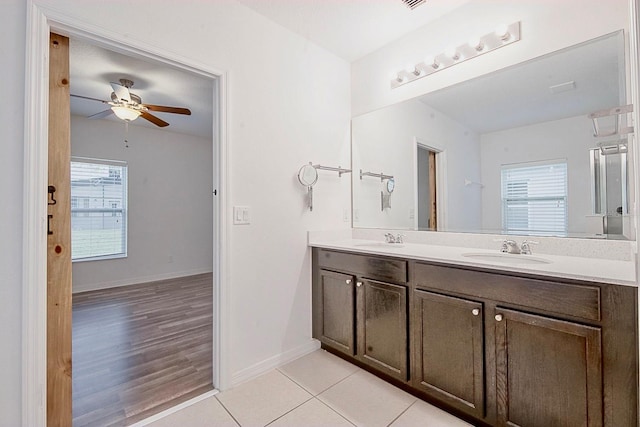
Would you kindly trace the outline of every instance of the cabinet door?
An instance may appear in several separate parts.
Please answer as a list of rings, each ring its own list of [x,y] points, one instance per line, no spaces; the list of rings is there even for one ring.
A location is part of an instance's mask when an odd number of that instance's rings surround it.
[[[407,380],[407,363],[408,355],[407,332],[407,291],[405,286],[391,284],[370,280],[358,280],[357,285],[357,327],[358,331],[357,354],[360,360],[390,375],[405,381]]]
[[[498,308],[495,315],[496,337],[496,370],[498,417],[501,426],[547,427],[552,426],[576,426],[595,427],[603,425],[603,415],[601,336],[600,328],[592,327],[521,312]]]
[[[320,304],[319,309],[321,326],[319,340],[325,344],[349,355],[355,355],[354,307],[355,299],[354,287],[355,283],[354,277],[350,275],[320,270]]]
[[[419,290],[413,292],[412,337],[413,348],[412,371],[412,385],[432,396],[479,418],[484,417],[484,382],[483,307],[481,303]]]

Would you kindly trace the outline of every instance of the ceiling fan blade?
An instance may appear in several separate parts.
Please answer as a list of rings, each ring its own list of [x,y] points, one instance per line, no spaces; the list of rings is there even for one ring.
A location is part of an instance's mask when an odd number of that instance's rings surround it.
[[[87,117],[89,119],[99,119],[104,118],[112,114],[114,112],[110,109],[108,109],[103,111],[92,115]]]
[[[78,95],[71,94],[70,96],[72,97],[84,99],[88,100],[97,101],[103,103],[108,104],[108,101],[105,101],[100,99],[89,97]]]
[[[169,125],[170,124],[161,119],[145,111],[141,112],[141,117],[147,120],[160,127],[165,127]]]
[[[147,109],[152,111],[172,113],[176,114],[191,115],[191,111],[190,110],[186,108],[174,107],[155,105],[148,104],[144,104],[144,105]]]
[[[110,82],[111,87],[112,87],[114,92],[120,101],[129,102],[131,102],[131,98],[130,93],[128,88],[118,83]]]

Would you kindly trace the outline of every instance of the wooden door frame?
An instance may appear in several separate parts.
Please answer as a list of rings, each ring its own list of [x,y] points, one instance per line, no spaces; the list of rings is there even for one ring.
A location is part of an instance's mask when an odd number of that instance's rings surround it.
[[[437,225],[439,231],[447,230],[447,192],[447,152],[444,147],[431,141],[423,140],[414,136],[412,150],[414,175],[414,229],[418,231],[418,158],[417,149],[422,148],[436,153],[436,193]]]
[[[230,267],[228,239],[229,234],[228,215],[229,197],[227,117],[227,87],[228,75],[225,71],[199,63],[129,37],[109,32],[103,28],[91,26],[77,19],[35,4],[35,0],[27,0],[27,41],[25,72],[25,119],[23,208],[23,254],[22,391],[22,427],[46,427],[47,341],[47,200],[48,170],[49,33],[54,32],[70,37],[81,38],[93,44],[133,56],[144,57],[206,76],[214,80],[214,107],[217,113],[214,117],[213,148],[213,188],[218,189],[218,196],[213,198],[213,266],[214,274],[213,383],[216,388],[224,390],[230,386],[229,357],[230,292],[228,285]]]

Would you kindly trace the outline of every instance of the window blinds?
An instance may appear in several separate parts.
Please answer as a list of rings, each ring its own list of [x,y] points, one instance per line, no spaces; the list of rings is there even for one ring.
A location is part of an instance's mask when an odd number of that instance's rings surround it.
[[[126,216],[127,200],[127,166],[125,162],[78,158],[73,157],[71,164],[71,214],[72,236],[72,260],[120,257],[126,256],[127,242]]]
[[[501,173],[502,189],[503,231],[514,234],[567,235],[567,165],[565,161],[544,164],[534,163],[503,166]]]

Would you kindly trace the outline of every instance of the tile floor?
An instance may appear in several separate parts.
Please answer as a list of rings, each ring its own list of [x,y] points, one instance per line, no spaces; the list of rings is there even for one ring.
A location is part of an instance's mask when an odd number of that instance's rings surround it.
[[[256,427],[260,426],[281,427],[347,426],[436,427],[461,427],[470,425],[428,404],[323,350],[318,350],[312,353],[235,388],[213,396],[150,424],[153,427],[232,427]]]

